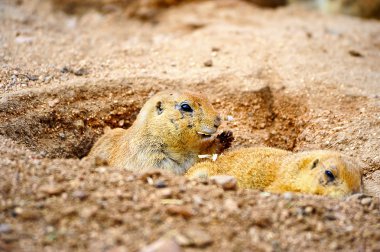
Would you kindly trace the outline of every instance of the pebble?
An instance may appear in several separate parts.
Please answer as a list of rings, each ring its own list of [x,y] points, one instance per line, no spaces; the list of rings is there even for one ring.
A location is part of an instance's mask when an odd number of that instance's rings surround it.
[[[57,97],[56,99],[50,100],[48,103],[49,107],[53,107],[59,103],[60,101]]]
[[[160,239],[141,249],[140,252],[179,252],[183,251],[181,247],[172,239]]]
[[[66,73],[70,72],[70,71],[69,67],[65,66],[63,66],[60,70],[61,73]]]
[[[66,136],[63,132],[61,132],[60,131],[59,136],[63,141],[66,137]]]
[[[252,221],[252,224],[262,228],[266,227],[271,226],[272,222],[271,218],[270,217],[270,213],[266,212],[259,212],[253,211],[255,212],[252,212],[250,220]]]
[[[65,191],[63,187],[56,186],[52,185],[44,185],[39,188],[39,190],[40,192],[51,196],[54,195],[58,195]]]
[[[184,246],[192,246],[200,248],[203,248],[208,246],[212,244],[213,242],[213,240],[211,236],[206,232],[198,228],[188,228],[183,234],[183,236],[187,238],[188,240]]]
[[[268,192],[261,192],[259,195],[264,198],[270,197],[272,194]]]
[[[203,200],[201,196],[197,195],[194,195],[192,196],[194,204],[198,206],[203,205]]]
[[[81,119],[74,121],[73,125],[77,128],[84,128],[84,124],[83,120],[79,120]]]
[[[213,63],[211,59],[209,60],[208,60],[204,62],[204,66],[209,67],[213,66]]]
[[[163,188],[167,187],[167,183],[163,180],[157,180],[154,185],[156,188]]]
[[[287,192],[283,194],[283,197],[288,200],[291,200],[293,198],[293,194],[289,192]]]
[[[98,167],[100,168],[96,168],[96,172],[100,173],[104,173],[108,170],[104,167]]]
[[[348,52],[351,56],[356,57],[364,57],[362,56],[364,55],[359,52],[355,50],[349,50]]]
[[[33,42],[34,38],[33,37],[19,36],[20,37],[16,37],[15,42],[18,44],[30,43]]]
[[[211,176],[210,179],[211,182],[216,184],[220,186],[225,190],[236,190],[237,188],[237,181],[235,177],[226,175],[218,175],[214,176]]]
[[[74,74],[77,76],[82,76],[87,74],[87,70],[84,68],[79,68],[79,69],[74,71]]]
[[[1,223],[0,226],[0,234],[3,233],[9,233],[13,231],[12,227],[8,224],[4,223]]]
[[[92,207],[87,207],[81,210],[79,214],[80,216],[81,217],[87,219],[93,216],[97,212],[98,208],[94,206]]]
[[[161,202],[161,204],[166,205],[182,205],[184,204],[183,200],[177,199],[162,199]]]
[[[159,193],[162,198],[170,198],[173,194],[173,190],[170,188],[165,188],[161,190],[160,189]]]
[[[30,221],[39,219],[41,217],[41,213],[39,211],[30,209],[22,209],[19,211],[14,211],[17,212],[19,217],[23,220],[25,220]]]
[[[50,81],[52,78],[52,76],[47,76],[44,78],[44,82],[50,82]]]
[[[233,121],[234,119],[234,117],[230,115],[227,115],[226,120],[229,121]]]
[[[39,76],[35,75],[27,75],[27,78],[32,81],[37,81],[39,78]]]
[[[311,214],[313,211],[314,210],[313,207],[309,206],[308,205],[305,209],[305,213],[307,214]]]
[[[195,215],[194,211],[190,208],[185,206],[177,205],[171,205],[167,207],[166,212],[171,215],[179,215],[187,219]]]
[[[372,201],[372,198],[366,197],[368,198],[364,198],[359,202],[363,205],[370,205]]]
[[[79,190],[75,191],[72,193],[72,196],[75,198],[79,198],[77,199],[83,200],[87,198],[88,196],[88,194],[86,192]]]

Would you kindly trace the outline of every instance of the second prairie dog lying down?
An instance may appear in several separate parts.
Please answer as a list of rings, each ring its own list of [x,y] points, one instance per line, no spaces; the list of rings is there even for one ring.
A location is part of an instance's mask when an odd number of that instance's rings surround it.
[[[279,193],[286,192],[294,192],[341,197],[349,195],[361,191],[361,168],[358,163],[348,157],[336,152],[324,150],[309,151],[294,153],[284,150],[266,147],[260,147],[256,148],[249,148],[233,151],[220,156],[215,162],[208,161],[197,164],[189,169],[186,176],[193,178],[200,177],[206,177],[216,175],[230,175],[236,177],[239,186],[243,188],[258,189],[266,191]]]
[[[217,135],[217,130],[221,123],[221,118],[208,99],[202,94],[185,91],[178,92],[174,91],[163,91],[153,96],[145,103],[132,126],[127,129],[123,129],[119,128],[110,130],[97,140],[90,152],[88,156],[92,159],[98,157],[108,162],[108,165],[122,167],[130,170],[139,171],[156,168],[170,171],[177,174],[182,174],[198,160],[198,155],[220,153],[229,148],[233,139],[232,132],[227,131]]]

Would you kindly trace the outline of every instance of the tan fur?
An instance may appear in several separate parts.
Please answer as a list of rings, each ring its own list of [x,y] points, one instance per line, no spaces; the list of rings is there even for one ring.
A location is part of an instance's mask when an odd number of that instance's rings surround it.
[[[368,18],[373,17],[380,18],[380,0],[319,0],[318,2],[321,9],[327,12],[336,13],[340,13]]]
[[[357,16],[365,18],[380,18],[380,0],[288,0],[289,3],[304,3],[315,7],[324,12],[329,13],[337,13],[350,15]]]
[[[287,191],[340,197],[361,191],[361,168],[358,163],[348,157],[337,152],[322,150],[294,153],[274,148],[260,147],[258,148],[249,148],[233,151],[220,156],[215,162],[205,162],[197,164],[189,169],[186,176],[191,177],[202,177],[223,174],[233,176],[237,178],[239,186],[243,188],[259,189],[265,191],[282,193]],[[326,169],[334,173],[335,179],[331,182],[325,173]]]
[[[214,136],[217,129],[221,122],[219,115],[212,106],[208,99],[203,95],[190,92],[173,92],[166,91],[157,94],[147,101],[141,110],[135,121],[131,127],[127,129],[114,129],[107,132],[96,142],[90,152],[89,157],[99,157],[105,160],[112,166],[124,167],[130,170],[140,171],[148,169],[157,168],[168,170],[178,174],[182,174],[197,161],[199,154],[206,154],[221,153],[224,149],[229,147],[232,140],[232,134],[225,132],[217,136]],[[186,112],[180,109],[180,105],[185,102],[193,108],[193,112]],[[207,138],[198,133],[203,132],[213,135]]]

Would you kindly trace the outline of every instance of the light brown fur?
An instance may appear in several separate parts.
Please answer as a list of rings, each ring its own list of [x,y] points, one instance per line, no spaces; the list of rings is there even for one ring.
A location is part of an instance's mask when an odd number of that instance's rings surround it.
[[[222,174],[234,176],[238,181],[238,185],[243,188],[258,189],[277,193],[288,192],[295,192],[340,197],[361,191],[361,169],[358,163],[348,157],[336,152],[324,150],[309,151],[297,153],[290,152],[278,149],[265,147],[260,147],[256,148],[249,148],[233,151],[220,156],[215,162],[205,162],[197,164],[189,169],[186,176],[191,177],[205,177]],[[335,177],[332,181],[326,173],[326,171],[330,171]]]
[[[220,153],[225,149],[229,147],[233,138],[231,132],[224,132],[215,137],[217,129],[221,122],[220,117],[206,97],[200,94],[189,92],[173,92],[165,91],[157,94],[147,101],[144,105],[132,126],[126,130],[120,128],[111,130],[105,133],[95,144],[89,153],[89,157],[99,157],[108,162],[112,166],[117,166],[126,168],[130,170],[140,171],[148,169],[156,168],[168,170],[178,174],[182,174],[197,161],[199,154],[207,154]],[[192,112],[185,111],[180,107],[185,103],[192,107]],[[209,134],[213,136],[202,135],[200,132]]]

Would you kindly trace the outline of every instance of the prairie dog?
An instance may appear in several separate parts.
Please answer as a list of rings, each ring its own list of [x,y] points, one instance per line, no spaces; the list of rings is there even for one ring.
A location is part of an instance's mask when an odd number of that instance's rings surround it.
[[[198,160],[198,155],[220,153],[229,148],[233,139],[232,132],[228,131],[220,134],[216,136],[217,130],[221,123],[221,118],[209,101],[205,96],[197,93],[189,92],[164,91],[155,95],[145,103],[132,126],[127,129],[123,129],[119,128],[110,130],[103,135],[93,146],[88,156],[91,157],[99,157],[108,162],[109,165],[123,167],[130,170],[140,171],[148,169],[156,168],[168,170],[176,174],[182,174]]]
[[[288,191],[337,197],[347,196],[353,193],[361,191],[361,168],[359,164],[351,158],[343,155],[341,153],[325,150],[308,151],[296,153],[278,149],[265,147],[259,147],[257,148],[247,148],[234,151],[222,155],[214,162],[206,162],[197,164],[189,169],[186,175],[189,177],[205,177],[222,174],[229,175],[236,177],[238,181],[238,185],[243,188],[259,189],[266,191],[280,193]]]

